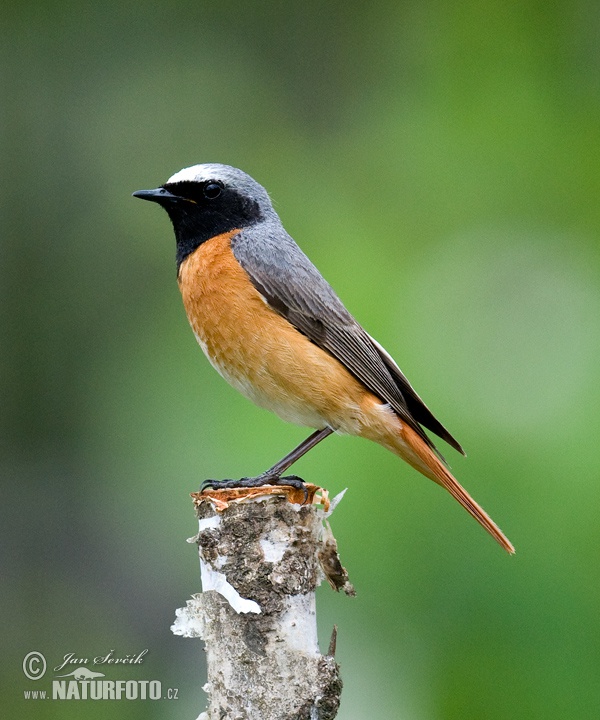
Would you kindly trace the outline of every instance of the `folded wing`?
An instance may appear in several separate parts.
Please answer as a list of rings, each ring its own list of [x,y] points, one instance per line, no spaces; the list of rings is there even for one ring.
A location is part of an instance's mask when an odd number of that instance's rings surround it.
[[[261,237],[261,254],[256,253],[252,236],[253,228],[248,228],[232,239],[232,251],[257,289],[273,309],[279,313],[314,343],[329,353],[341,363],[374,394],[389,405],[433,450],[438,451],[421,426],[435,433],[458,451],[465,454],[460,444],[431,413],[392,358],[359,324],[346,309],[333,290],[289,235],[282,239],[280,226],[266,241]]]

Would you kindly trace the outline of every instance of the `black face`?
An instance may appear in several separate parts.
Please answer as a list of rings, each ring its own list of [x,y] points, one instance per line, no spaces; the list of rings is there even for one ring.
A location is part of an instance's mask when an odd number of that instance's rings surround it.
[[[262,219],[259,203],[219,180],[215,179],[200,182],[190,181],[167,183],[157,190],[134,193],[138,197],[156,202],[162,206],[168,213],[173,225],[177,243],[177,268],[196,249],[203,243],[213,237],[240,228],[244,228],[254,224]]]

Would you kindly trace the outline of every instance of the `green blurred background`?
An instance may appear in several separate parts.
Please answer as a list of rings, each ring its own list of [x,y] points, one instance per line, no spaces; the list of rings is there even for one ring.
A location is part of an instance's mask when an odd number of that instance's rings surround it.
[[[202,642],[172,636],[174,610],[199,588],[198,557],[185,539],[196,532],[189,495],[205,477],[231,477],[260,472],[307,434],[252,406],[224,383],[205,361],[187,325],[175,281],[173,236],[165,213],[130,198],[131,191],[158,185],[183,166],[210,161],[239,165],[268,188],[286,226],[362,323],[394,355],[419,392],[469,451],[466,460],[447,450],[455,473],[514,541],[518,555],[509,558],[448,495],[377,446],[352,438],[331,438],[299,463],[296,471],[334,493],[350,488],[332,523],[358,595],[353,601],[322,587],[318,597],[322,649],[335,622],[339,627],[338,655],[345,683],[339,719],[393,718],[414,720],[600,718],[600,494],[598,449],[600,266],[600,8],[593,2],[261,2],[24,2],[4,7],[1,28],[1,222],[0,299],[2,599],[2,702],[5,718],[195,718],[204,707]],[[145,663],[120,675],[180,688],[177,702],[36,702],[23,700],[23,691],[49,685],[25,680],[20,665],[28,651],[42,651],[52,666],[70,651],[80,658],[147,650]]]

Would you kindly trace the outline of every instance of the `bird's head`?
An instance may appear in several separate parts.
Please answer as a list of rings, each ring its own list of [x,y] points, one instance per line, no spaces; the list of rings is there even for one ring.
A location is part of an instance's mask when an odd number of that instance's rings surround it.
[[[178,267],[186,257],[204,242],[215,236],[237,229],[243,229],[276,215],[266,190],[251,177],[239,169],[226,165],[209,163],[192,166],[179,171],[158,188],[151,190],[141,190],[133,193],[134,197],[158,203],[166,210],[172,222],[177,242],[177,261]]]

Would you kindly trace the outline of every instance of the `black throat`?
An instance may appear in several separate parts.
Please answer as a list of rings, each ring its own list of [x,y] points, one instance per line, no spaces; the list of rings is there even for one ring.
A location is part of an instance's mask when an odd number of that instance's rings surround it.
[[[175,202],[164,203],[163,206],[171,219],[176,239],[176,261],[178,275],[182,262],[201,245],[212,238],[236,229],[243,229],[261,221],[263,216],[259,203],[230,189],[225,189],[219,198],[209,201],[198,198],[191,199],[177,193],[179,188],[176,184],[164,187],[179,196]]]

